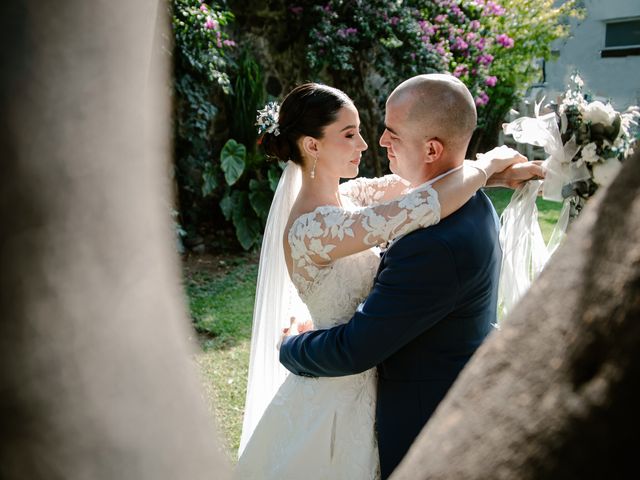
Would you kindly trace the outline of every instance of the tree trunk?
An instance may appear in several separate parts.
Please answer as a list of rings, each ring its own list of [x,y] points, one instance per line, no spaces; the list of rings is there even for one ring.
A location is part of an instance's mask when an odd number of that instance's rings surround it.
[[[623,169],[609,189],[601,191],[589,204],[573,227],[565,243],[554,256],[526,296],[506,320],[502,329],[493,333],[474,356],[394,474],[392,479],[553,479],[622,478],[619,472],[634,472],[637,468],[637,430],[639,424],[640,336],[640,157],[639,153],[625,162]]]
[[[179,270],[170,223],[168,70],[166,58],[158,55],[167,22],[164,2],[132,2],[125,0],[3,1],[0,7],[0,126],[0,477],[4,479],[196,479],[225,478],[229,469],[219,450],[215,430],[204,404],[188,339],[189,329],[179,284]]]

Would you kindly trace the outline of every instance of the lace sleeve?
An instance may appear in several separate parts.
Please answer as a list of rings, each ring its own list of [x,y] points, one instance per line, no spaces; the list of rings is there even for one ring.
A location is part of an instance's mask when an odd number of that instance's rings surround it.
[[[406,191],[409,186],[409,183],[393,173],[382,177],[372,178],[360,177],[341,184],[339,188],[341,194],[350,198],[353,203],[359,206],[366,206],[394,199]]]
[[[293,261],[294,282],[301,290],[316,278],[321,268],[329,265],[339,258],[359,252],[419,228],[437,223],[440,218],[440,206],[437,193],[430,184],[426,184],[394,200],[351,212],[335,206],[321,206],[295,220],[288,234],[288,240]]]

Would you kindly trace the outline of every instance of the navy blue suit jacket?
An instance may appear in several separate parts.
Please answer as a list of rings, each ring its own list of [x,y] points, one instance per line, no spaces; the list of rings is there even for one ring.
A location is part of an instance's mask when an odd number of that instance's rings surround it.
[[[460,209],[436,225],[415,231],[397,240],[382,257],[372,290],[348,323],[326,330],[313,331],[285,339],[280,350],[280,361],[289,370],[297,375],[327,377],[354,374],[378,366],[378,381],[376,422],[382,477],[387,478],[403,457],[464,366],[490,331],[496,320],[497,294],[501,255],[498,237],[498,218],[485,193],[479,192]]]

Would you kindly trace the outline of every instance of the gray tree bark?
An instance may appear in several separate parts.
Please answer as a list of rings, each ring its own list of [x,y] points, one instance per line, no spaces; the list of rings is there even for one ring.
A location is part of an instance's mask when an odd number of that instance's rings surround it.
[[[153,0],[132,3],[126,0],[2,1],[0,8],[0,297],[0,477],[4,479],[197,479],[226,478],[229,471],[204,403],[188,339],[189,329],[179,282],[179,270],[170,223],[169,155],[168,58],[157,55],[166,20],[166,4]]]
[[[640,156],[639,152],[626,161],[621,172],[608,190],[600,192],[587,206],[579,220],[574,224],[565,243],[554,256],[526,296],[505,321],[502,329],[492,334],[474,356],[394,474],[392,479],[545,479],[636,478],[640,396],[640,234]]]

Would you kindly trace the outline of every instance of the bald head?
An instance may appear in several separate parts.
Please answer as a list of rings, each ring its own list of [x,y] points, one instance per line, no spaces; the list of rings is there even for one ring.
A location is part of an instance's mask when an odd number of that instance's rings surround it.
[[[447,148],[456,152],[466,149],[477,123],[477,115],[474,101],[472,95],[464,84],[454,76],[446,74],[426,74],[413,77],[400,84],[389,96],[388,103],[398,104],[405,104],[407,113],[405,121],[410,123],[416,129],[423,131],[425,135],[439,138]]]

